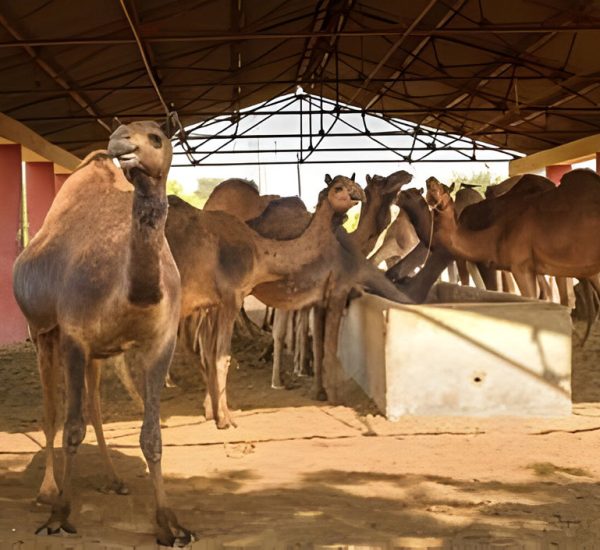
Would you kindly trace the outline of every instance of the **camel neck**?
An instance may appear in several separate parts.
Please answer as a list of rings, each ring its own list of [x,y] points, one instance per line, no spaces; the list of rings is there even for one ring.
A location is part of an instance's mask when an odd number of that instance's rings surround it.
[[[390,209],[391,203],[393,199],[393,194],[389,194],[389,200],[385,201],[383,197],[373,193],[368,187],[365,191],[368,200],[362,206],[359,221],[355,230],[348,235],[354,245],[358,247],[365,256],[373,249],[381,232],[385,229],[391,220]]]
[[[461,224],[457,222],[454,209],[451,205],[442,210],[438,210],[435,216],[435,239],[448,249],[454,255],[467,260],[475,262],[480,261],[497,261],[494,252],[490,247],[494,241],[489,234],[493,229],[489,230],[473,231],[465,227]]]
[[[158,303],[162,299],[161,278],[161,263],[160,259],[162,248],[164,244],[164,228],[167,215],[167,203],[164,182],[158,183],[145,174],[138,172],[131,177],[134,188],[132,211],[132,222],[130,240],[130,250],[128,271],[129,281],[129,299],[134,305],[145,306]]]
[[[266,273],[273,275],[281,275],[290,273],[301,267],[311,263],[324,255],[324,251],[332,248],[332,241],[336,241],[335,230],[341,216],[335,212],[326,198],[319,205],[308,226],[298,238],[289,240],[277,240],[260,238],[257,243],[258,252],[264,262]]]
[[[402,208],[408,216],[409,220],[413,225],[418,236],[421,241],[427,244],[430,240],[431,226],[431,214],[423,200],[423,205],[402,205]]]

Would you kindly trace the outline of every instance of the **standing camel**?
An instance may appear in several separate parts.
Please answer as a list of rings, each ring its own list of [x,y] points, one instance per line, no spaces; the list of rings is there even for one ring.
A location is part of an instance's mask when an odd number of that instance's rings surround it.
[[[490,204],[495,213],[484,223],[470,224],[464,216],[456,222],[452,200],[442,185],[434,177],[427,180],[427,200],[435,211],[435,235],[451,252],[474,261],[486,261],[501,269],[512,271],[523,296],[536,297],[536,274],[587,279],[598,291],[596,275],[600,270],[600,244],[595,237],[600,227],[600,177],[590,170],[579,169],[565,174],[559,187],[541,193],[525,194],[516,192],[527,178],[522,178],[513,189]]]
[[[352,233],[348,234],[341,228],[336,229],[338,240],[346,247],[354,249],[354,253],[363,257],[372,249],[380,233],[389,225],[391,218],[390,207],[401,187],[412,181],[412,175],[400,169],[386,177],[376,175],[367,177],[367,185],[365,189],[366,202],[362,207],[358,225]],[[299,236],[310,222],[311,217],[298,206],[291,202],[295,198],[286,198],[271,203],[261,216],[248,223],[262,235],[280,239],[287,239]],[[306,334],[308,309],[277,309],[273,326],[273,337],[274,341],[272,381],[271,386],[276,389],[282,388],[281,375],[281,363],[283,351],[283,344],[290,314],[295,311],[299,319],[299,324],[304,332],[298,336],[297,342],[300,349],[298,365],[302,366],[306,353],[304,349],[307,342]],[[322,356],[323,351],[314,349],[314,357]],[[323,317],[324,311],[318,307],[315,313]],[[318,345],[324,338],[320,336],[313,340]],[[324,321],[320,318],[316,323],[318,327],[323,326]]]
[[[57,195],[40,230],[17,259],[14,268],[14,294],[27,319],[32,339],[36,346],[44,403],[44,429],[46,440],[46,469],[37,500],[51,505],[51,517],[37,532],[46,534],[74,533],[75,529],[69,521],[72,496],[72,471],[75,454],[85,435],[86,429],[83,410],[84,394],[87,388],[90,415],[110,478],[110,486],[118,493],[127,492],[110,461],[102,431],[99,391],[101,364],[107,358],[126,352],[130,365],[144,372],[144,415],[140,443],[154,486],[159,542],[164,545],[185,544],[191,541],[191,533],[180,526],[173,511],[168,507],[161,470],[160,393],[175,346],[180,303],[180,283],[179,274],[164,235],[167,206],[165,186],[172,156],[171,142],[157,123],[135,122],[120,126],[110,137],[108,152],[92,153],[67,180]],[[67,408],[63,434],[64,468],[61,490],[55,480],[53,447],[57,417],[57,387],[62,365],[65,374]],[[115,168],[111,156],[119,159],[123,172]]]
[[[226,387],[233,323],[244,298],[258,286],[275,285],[286,295],[305,289],[309,290],[315,301],[322,298],[324,290],[322,285],[315,289],[314,277],[329,279],[331,270],[350,270],[352,284],[385,292],[393,296],[403,297],[377,270],[360,269],[351,252],[343,253],[332,229],[334,218],[344,213],[364,195],[361,187],[347,177],[327,178],[328,187],[310,224],[298,238],[284,241],[263,238],[244,223],[224,212],[205,212],[197,209],[176,197],[169,197],[170,210],[165,230],[168,241],[181,274],[182,298],[181,316],[188,328],[193,327],[193,339],[199,341],[202,371],[206,377],[207,391],[204,405],[207,418],[214,418],[219,428],[226,428],[233,424],[227,404]]]

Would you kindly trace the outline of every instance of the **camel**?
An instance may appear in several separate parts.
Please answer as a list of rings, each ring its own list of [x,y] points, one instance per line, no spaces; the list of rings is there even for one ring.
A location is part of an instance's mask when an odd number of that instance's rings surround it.
[[[358,225],[353,233],[347,234],[342,230],[338,230],[338,239],[347,247],[355,249],[357,254],[364,256],[372,249],[380,233],[389,225],[391,217],[390,207],[401,187],[412,181],[412,175],[400,169],[386,177],[375,175],[371,177],[367,174],[367,185],[365,189],[366,202],[362,207]],[[289,239],[298,236],[310,222],[311,217],[297,198],[285,198],[271,203],[261,216],[248,223],[263,236],[280,239]],[[281,380],[281,362],[285,335],[289,322],[290,313],[297,312],[297,323],[301,328],[296,340],[298,353],[295,374],[302,374],[302,368],[306,363],[306,347],[307,341],[306,331],[308,324],[308,310],[291,308],[277,310],[272,330],[274,343],[272,380],[271,385],[275,390],[283,388]],[[323,352],[315,350],[314,355],[319,356]],[[324,395],[320,387],[315,393]],[[318,326],[322,326],[324,321],[318,320]],[[316,344],[320,343],[321,339],[317,339]],[[322,309],[318,311],[323,315]]]
[[[88,395],[90,416],[110,479],[110,488],[118,493],[126,493],[127,489],[117,475],[107,451],[102,429],[99,393],[101,364],[108,358],[125,353],[131,365],[144,372],[144,417],[139,441],[154,485],[158,542],[165,545],[188,544],[193,535],[180,525],[168,505],[161,470],[160,393],[175,345],[180,304],[180,278],[164,234],[167,206],[165,187],[173,150],[166,130],[153,122],[135,122],[117,128],[110,138],[108,150],[90,154],[67,180],[57,195],[40,230],[14,263],[14,295],[28,322],[31,336],[36,347],[44,401],[44,430],[46,441],[46,469],[37,500],[51,505],[51,518],[36,532],[46,534],[75,533],[75,529],[69,520],[72,496],[72,470],[76,452],[84,438],[86,429],[83,410],[84,394]],[[64,463],[62,486],[60,492],[55,479],[53,446],[57,419],[57,387],[62,365],[65,375],[67,409],[63,435]],[[119,158],[122,171],[115,166],[111,157]]]
[[[260,195],[256,184],[248,180],[235,178],[231,178],[218,184],[211,193],[202,210],[209,211],[223,211],[228,213],[245,222],[254,218],[260,215],[272,200],[280,199],[279,195]]]
[[[233,425],[227,404],[226,381],[230,358],[230,348],[233,323],[244,298],[258,285],[275,285],[286,296],[303,289],[310,289],[316,301],[323,296],[323,285],[314,290],[314,278],[305,277],[307,270],[322,279],[329,279],[331,270],[347,261],[349,269],[354,267],[352,254],[344,255],[332,231],[333,219],[346,211],[359,200],[364,200],[363,190],[351,179],[341,176],[334,178],[328,176],[326,192],[310,224],[298,238],[284,241],[263,238],[240,220],[224,212],[207,212],[197,209],[174,196],[169,197],[170,210],[165,232],[181,275],[182,287],[181,317],[194,332],[193,340],[199,340],[202,366],[208,389],[204,405],[207,418],[214,418],[218,428],[223,429]],[[356,266],[351,284],[375,289],[399,297],[403,297],[385,278]]]
[[[453,253],[475,261],[485,261],[512,272],[523,295],[529,297],[536,297],[536,274],[546,274],[561,277],[575,277],[588,280],[598,292],[598,282],[595,276],[600,270],[600,244],[596,244],[595,235],[600,226],[600,176],[588,169],[578,169],[564,175],[559,187],[533,194],[515,193],[528,178],[522,177],[511,191],[500,197],[486,207],[496,215],[489,217],[487,223],[470,223],[466,209],[458,223],[455,218],[452,200],[441,184],[434,177],[427,180],[427,200],[435,212],[435,235]]]
[[[302,285],[295,285],[289,290],[282,289],[280,285],[262,285],[253,292],[264,304],[276,307],[285,312],[316,306],[313,323],[313,355],[315,364],[314,373],[313,395],[319,399],[327,399],[322,366],[327,363],[332,371],[336,370],[337,332],[348,292],[357,283],[352,277],[362,276],[361,273],[369,273],[371,278],[379,279],[379,273],[364,258],[390,220],[389,208],[401,186],[411,181],[412,176],[405,171],[398,171],[386,177],[376,176],[367,178],[368,185],[366,191],[369,198],[361,215],[357,229],[351,234],[338,230],[334,249],[341,246],[348,263],[347,279],[331,297],[326,296],[323,285],[329,288],[331,283],[325,279],[322,264],[304,271]],[[282,216],[275,203],[271,203],[260,218],[251,223],[260,233],[264,227],[281,227],[277,238],[291,238],[290,219]],[[283,343],[287,322],[285,314],[279,312],[273,327],[274,348],[272,387],[281,388],[280,368]],[[389,297],[398,301],[410,301],[407,296],[386,283],[384,292]],[[329,274],[336,279],[343,277],[343,265],[331,265]],[[331,400],[335,400],[335,375],[328,382]],[[302,222],[294,221],[294,230],[301,230]],[[278,218],[282,223],[273,223],[269,218]],[[325,311],[330,301],[332,305],[332,311]],[[324,298],[318,300],[319,292]],[[312,289],[307,284],[315,285]]]

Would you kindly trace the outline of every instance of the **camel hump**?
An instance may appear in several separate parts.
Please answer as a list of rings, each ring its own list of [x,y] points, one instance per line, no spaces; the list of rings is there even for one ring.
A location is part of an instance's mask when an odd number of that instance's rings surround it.
[[[561,187],[565,186],[570,187],[574,185],[585,185],[600,186],[600,176],[594,171],[588,168],[580,168],[568,172],[561,177]]]
[[[168,203],[170,207],[179,207],[185,205],[189,204],[188,203],[176,195],[170,194],[167,198]]]
[[[310,224],[311,216],[302,200],[298,197],[284,197],[270,202],[261,215],[247,222],[247,225],[263,237],[272,239],[283,240],[293,239],[299,237]]]

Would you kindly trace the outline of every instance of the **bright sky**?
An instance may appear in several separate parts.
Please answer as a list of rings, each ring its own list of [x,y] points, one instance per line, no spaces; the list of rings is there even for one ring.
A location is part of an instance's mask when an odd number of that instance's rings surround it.
[[[336,121],[332,115],[319,116],[312,114],[313,133],[322,126],[326,133],[351,133],[349,137],[325,137],[310,159],[315,161],[333,157],[347,159],[346,163],[300,164],[301,196],[309,208],[314,207],[319,192],[324,186],[324,174],[349,176],[356,171],[356,181],[366,186],[365,174],[376,174],[385,175],[401,169],[408,171],[414,175],[412,186],[423,186],[426,179],[433,175],[443,182],[452,183],[452,172],[467,174],[489,170],[493,176],[508,177],[508,162],[483,162],[461,161],[465,158],[459,153],[441,151],[434,153],[446,162],[377,162],[382,159],[394,159],[398,156],[392,152],[368,151],[342,152],[344,148],[378,147],[373,140],[352,128],[363,128],[365,124],[371,132],[389,131],[393,129],[387,122],[375,117],[366,116],[364,122],[359,114],[345,114]],[[247,161],[295,160],[294,154],[280,151],[297,147],[299,143],[300,114],[283,114],[268,118],[264,115],[251,115],[243,118],[238,127],[238,134],[258,123],[256,127],[248,131],[248,136],[282,134],[294,134],[294,137],[236,139],[226,146],[223,151],[261,150],[263,153],[254,152],[239,154],[219,154],[208,157],[206,162],[227,162],[227,166],[172,167],[168,179],[177,179],[187,191],[195,190],[198,178],[218,178],[223,180],[234,177],[252,179],[258,184],[262,194],[298,195],[298,174],[296,164],[282,165],[233,165]],[[413,138],[395,131],[396,135],[375,138],[393,147],[408,147]],[[262,106],[263,111],[272,112],[283,105],[287,99],[294,102],[282,111],[299,110],[298,96],[290,95],[276,100],[278,104]],[[207,137],[222,129],[224,134],[232,134],[231,122],[218,122],[198,131]],[[200,150],[212,150],[223,145],[225,140],[211,139]],[[493,151],[484,153],[486,159],[507,157]],[[182,164],[187,160],[184,155],[176,155],[174,164]],[[304,131],[307,132],[309,115],[305,114],[303,118]],[[427,151],[414,151],[413,159],[425,155]],[[336,149],[336,153],[321,152],[320,149]],[[369,159],[369,163],[358,163],[357,159]],[[308,139],[304,139],[304,149],[308,148]],[[438,137],[438,143],[448,138]],[[191,145],[197,145],[199,141],[190,141]],[[269,149],[279,153],[265,153]],[[449,162],[458,158],[461,162]],[[312,96],[314,102],[320,101]]]

